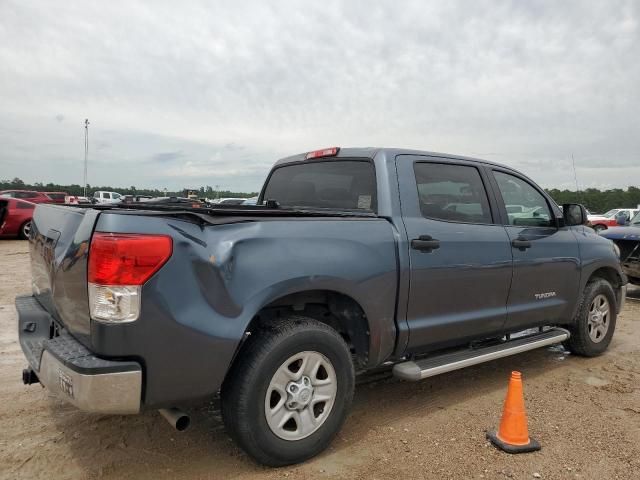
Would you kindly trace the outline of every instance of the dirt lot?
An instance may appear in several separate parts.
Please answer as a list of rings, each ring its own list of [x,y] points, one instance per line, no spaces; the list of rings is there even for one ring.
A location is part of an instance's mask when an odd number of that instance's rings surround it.
[[[400,382],[385,374],[360,380],[353,410],[342,432],[327,452],[301,466],[270,470],[254,464],[227,438],[213,403],[192,410],[192,428],[183,434],[175,432],[155,411],[132,417],[88,415],[75,410],[37,386],[25,387],[21,381],[21,371],[25,364],[17,339],[14,295],[31,291],[26,241],[0,241],[0,454],[0,479],[30,478],[139,478],[224,479],[329,478],[372,479],[395,478],[460,478],[627,479],[640,478],[640,302],[632,299],[618,319],[618,327],[608,354],[596,359],[575,358],[556,348],[537,351],[429,379],[419,383]],[[517,456],[500,453],[486,442],[484,430],[497,426],[509,372],[514,369],[523,371],[530,432],[544,445],[541,452]]]

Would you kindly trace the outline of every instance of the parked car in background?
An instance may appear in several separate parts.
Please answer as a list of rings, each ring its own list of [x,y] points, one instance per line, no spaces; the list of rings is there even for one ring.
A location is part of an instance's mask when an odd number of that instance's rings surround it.
[[[244,198],[233,198],[229,197],[231,198],[226,198],[216,199],[212,201],[213,204],[220,205],[239,205],[244,204],[244,203],[246,199]]]
[[[640,211],[630,221],[625,222],[625,226],[618,226],[609,228],[605,231],[601,231],[600,235],[613,241],[620,251],[620,259],[623,271],[628,277],[630,282],[636,285],[640,285]]]
[[[33,214],[36,204],[31,202],[8,197],[0,198],[0,238],[7,237],[15,237],[27,239],[31,228],[31,223]]]
[[[122,201],[122,195],[116,192],[102,191],[97,191],[93,194],[93,198],[96,203],[116,203]]]
[[[609,211],[602,215],[589,215],[588,218],[590,225],[598,232],[605,230],[610,227],[614,227],[618,225],[617,218],[621,216],[625,216],[627,221],[637,214],[639,210],[631,208],[616,208]]]
[[[67,195],[64,202],[65,204],[70,205],[89,204],[93,203],[91,199],[87,197],[81,196],[77,196]]]
[[[5,190],[0,192],[0,198],[14,198],[28,201],[34,203],[56,203],[48,196],[42,192],[26,190]]]
[[[131,203],[136,203],[148,200],[153,198],[152,196],[148,195],[125,195],[121,197],[121,201],[128,204]]]
[[[65,204],[65,200],[69,193],[65,192],[43,192],[45,195],[49,197],[52,201],[51,203]]]
[[[245,199],[242,205],[256,205],[257,203],[258,197],[253,197]]]

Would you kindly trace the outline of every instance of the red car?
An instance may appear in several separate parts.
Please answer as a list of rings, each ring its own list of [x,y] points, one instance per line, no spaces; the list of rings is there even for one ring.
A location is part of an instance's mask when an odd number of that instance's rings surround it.
[[[43,192],[24,190],[5,190],[0,192],[0,198],[14,198],[28,201],[34,203],[55,203],[52,199]]]
[[[5,237],[18,237],[24,239],[28,238],[31,227],[31,222],[36,204],[34,203],[13,198],[0,198],[0,238]]]
[[[65,204],[65,199],[68,195],[68,193],[66,192],[42,192],[46,195],[53,201],[50,203]]]
[[[622,215],[628,221],[636,215],[640,210],[640,209],[628,208],[618,208],[609,211],[602,215],[588,215],[588,218],[590,225],[596,232],[600,232],[610,227],[614,227],[619,226],[618,217]]]

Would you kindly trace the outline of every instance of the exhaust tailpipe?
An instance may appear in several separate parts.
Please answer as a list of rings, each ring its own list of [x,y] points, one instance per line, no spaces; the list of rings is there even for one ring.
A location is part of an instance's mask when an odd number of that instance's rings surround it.
[[[181,410],[177,408],[169,408],[167,409],[160,409],[159,412],[177,431],[184,431],[189,427],[190,423],[190,417],[186,413]]]

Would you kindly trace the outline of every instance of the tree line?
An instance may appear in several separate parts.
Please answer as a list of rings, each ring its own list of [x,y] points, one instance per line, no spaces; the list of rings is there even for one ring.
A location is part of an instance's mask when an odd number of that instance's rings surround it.
[[[186,196],[191,192],[202,198],[250,198],[258,195],[258,192],[234,192],[226,190],[216,190],[211,186],[202,186],[198,188],[186,188],[179,191],[169,191],[165,189],[148,189],[131,186],[127,188],[107,186],[97,186],[87,185],[87,195],[91,197],[94,191],[110,191],[119,193],[123,195],[145,195],[154,197],[169,196]],[[44,184],[40,182],[29,184],[17,177],[11,180],[0,180],[0,190],[30,190],[48,192],[65,192],[70,195],[83,196],[83,187],[77,184],[63,185],[51,183]]]
[[[554,200],[560,205],[567,203],[582,203],[591,213],[604,213],[609,210],[616,208],[635,208],[640,206],[640,188],[631,186],[626,189],[616,189],[602,190],[591,188],[577,192],[568,190],[548,189],[547,191]]]
[[[616,189],[602,190],[591,188],[581,191],[546,189],[551,197],[560,205],[567,203],[581,203],[592,212],[603,213],[614,208],[634,208],[640,205],[640,188],[631,186],[626,189]],[[198,188],[187,188],[180,191],[171,191],[156,189],[145,189],[132,186],[128,188],[105,186],[96,186],[86,185],[89,196],[95,191],[114,191],[124,195],[175,196],[185,196],[192,192],[203,198],[226,198],[230,197],[245,198],[257,196],[258,192],[234,192],[226,190],[218,191],[214,190],[212,186],[202,186]],[[65,185],[50,183],[45,184],[41,183],[27,184],[17,177],[12,180],[0,180],[0,190],[17,189],[43,191],[61,191],[80,196],[84,193],[82,186],[77,184]]]

